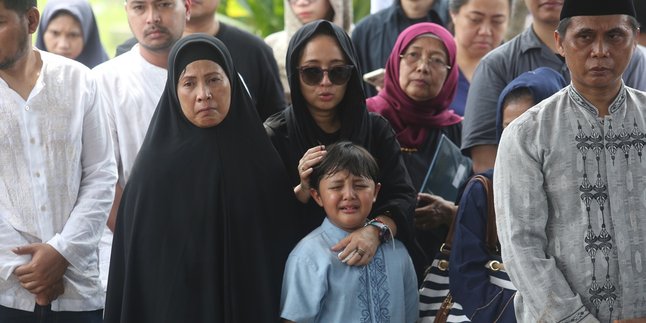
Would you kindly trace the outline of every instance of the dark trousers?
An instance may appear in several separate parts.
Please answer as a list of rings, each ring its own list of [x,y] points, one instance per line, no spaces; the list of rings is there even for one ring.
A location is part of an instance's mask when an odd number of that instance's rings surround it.
[[[62,312],[51,311],[51,305],[45,306],[36,305],[33,312],[24,311],[5,307],[0,305],[0,322],[3,323],[102,323],[103,310],[99,310],[82,312],[72,312],[70,311]]]

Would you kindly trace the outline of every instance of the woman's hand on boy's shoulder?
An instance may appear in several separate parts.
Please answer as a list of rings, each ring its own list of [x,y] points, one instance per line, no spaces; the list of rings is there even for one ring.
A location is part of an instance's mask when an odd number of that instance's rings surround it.
[[[381,243],[379,239],[379,230],[373,226],[367,226],[356,230],[348,235],[331,248],[332,251],[339,252],[338,256],[339,260],[350,266],[360,266],[367,265],[371,261],[375,254],[377,249]]]

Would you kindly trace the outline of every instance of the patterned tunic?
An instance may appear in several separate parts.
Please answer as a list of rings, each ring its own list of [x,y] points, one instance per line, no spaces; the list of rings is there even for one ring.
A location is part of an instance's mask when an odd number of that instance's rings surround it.
[[[494,176],[495,198],[498,228],[505,265],[519,292],[515,300],[516,312],[519,322],[591,322],[640,317],[646,317],[646,274],[642,260],[646,254],[646,159],[642,157],[646,134],[646,93],[623,86],[609,109],[609,115],[600,118],[596,109],[570,85],[523,114],[505,130],[500,143]]]
[[[367,266],[349,266],[337,259],[337,252],[332,252],[330,248],[349,234],[335,226],[326,218],[320,226],[299,242],[290,255],[286,265],[283,283],[281,302],[281,317],[296,322],[354,322],[391,323],[415,322],[418,317],[418,296],[416,275],[411,260],[402,243],[398,241],[384,243],[378,248],[372,261]]]

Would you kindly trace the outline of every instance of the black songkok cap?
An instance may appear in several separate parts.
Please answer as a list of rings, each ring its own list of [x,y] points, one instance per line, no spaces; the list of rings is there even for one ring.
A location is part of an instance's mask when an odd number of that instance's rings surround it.
[[[638,21],[642,27],[646,28],[646,0],[634,0],[634,5],[636,13],[636,17]]]
[[[636,17],[634,6],[632,0],[565,0],[562,9],[560,16],[560,20],[576,16],[593,16],[610,15],[623,14]],[[644,0],[636,0],[639,1],[646,1]]]

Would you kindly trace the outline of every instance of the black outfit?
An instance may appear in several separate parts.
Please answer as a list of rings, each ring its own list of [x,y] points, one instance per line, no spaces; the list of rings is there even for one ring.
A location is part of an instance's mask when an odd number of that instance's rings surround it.
[[[271,144],[234,67],[230,55],[222,42],[206,34],[196,34],[180,39],[170,52],[167,83],[124,191],[118,214],[113,244],[104,322],[278,322],[281,280],[285,261],[296,240],[289,235],[297,229],[291,227],[295,201],[279,156]],[[219,125],[209,128],[197,128],[182,113],[175,87],[180,73],[189,62],[205,58],[209,56],[224,69],[231,83],[231,105],[227,116]]]
[[[272,50],[263,40],[256,36],[240,29],[220,22],[219,30],[215,37],[222,41],[227,47],[232,56],[234,65],[242,77],[249,90],[261,120],[264,120],[273,114],[284,109],[286,105],[283,88],[280,79],[277,65]],[[117,49],[117,56],[131,49],[138,42],[134,37],[121,44]]]
[[[233,62],[235,66],[244,79],[255,102],[257,110],[262,120],[264,120],[275,113],[284,109],[286,105],[283,88],[281,83],[277,65],[272,50],[263,40],[256,36],[240,29],[220,22],[219,32],[214,36],[223,42],[227,47],[232,55]]]
[[[444,0],[438,0],[434,1],[433,7],[426,17],[418,19],[411,19],[406,16],[402,8],[399,0],[395,0],[391,6],[366,17],[359,21],[352,32],[352,40],[355,46],[358,57],[359,66],[362,73],[367,73],[380,68],[384,68],[388,58],[400,33],[408,27],[416,23],[423,22],[431,22],[443,25],[445,21],[449,21],[448,16],[448,1]],[[378,94],[376,89],[368,83],[362,82],[367,97],[372,97]]]
[[[414,152],[403,152],[402,157],[409,173],[414,187],[419,190],[427,174],[430,161],[434,160],[433,159],[442,133],[458,147],[460,147],[461,141],[461,123],[433,129],[429,132],[425,142]],[[422,230],[416,229],[416,238],[418,242],[425,254],[426,259],[430,260],[434,259],[441,246],[445,241],[448,231],[448,225],[441,225],[437,227],[429,230]],[[424,272],[417,272],[421,274]]]
[[[265,126],[272,141],[282,158],[292,186],[298,185],[300,180],[297,170],[299,161],[308,149],[321,144],[326,145],[342,140],[348,140],[365,148],[374,156],[380,166],[380,181],[382,186],[371,213],[370,218],[388,213],[395,221],[398,229],[397,238],[406,245],[414,261],[418,258],[420,250],[415,244],[412,229],[412,218],[416,200],[415,192],[401,157],[399,144],[396,140],[394,132],[386,119],[378,115],[369,113],[366,109],[359,71],[356,67],[357,59],[350,38],[341,28],[327,21],[319,20],[302,27],[291,39],[287,55],[287,74],[292,94],[292,105],[265,121]],[[336,108],[342,123],[341,128],[337,133],[327,134],[318,127],[308,110],[299,85],[300,77],[297,71],[298,63],[303,48],[313,37],[322,33],[329,34],[336,38],[350,65],[355,66],[347,86],[345,97]],[[303,236],[319,226],[325,216],[324,210],[311,199],[303,207],[300,218],[300,235]]]

